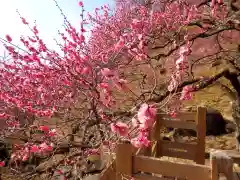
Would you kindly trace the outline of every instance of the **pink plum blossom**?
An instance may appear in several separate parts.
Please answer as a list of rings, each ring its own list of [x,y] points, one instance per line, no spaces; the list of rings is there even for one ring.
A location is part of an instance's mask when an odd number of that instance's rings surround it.
[[[145,103],[143,104],[142,104],[138,112],[137,116],[140,123],[143,127],[143,128],[147,128],[151,126],[155,120],[156,116],[157,110],[154,106],[149,105]]]
[[[107,78],[111,78],[115,76],[115,73],[111,70],[108,68],[103,68],[101,71],[102,75],[106,77]]]
[[[0,167],[4,167],[5,166],[5,162],[4,161],[0,161]]]
[[[47,126],[41,126],[38,128],[42,131],[47,132],[49,131],[49,127]]]
[[[127,136],[128,134],[129,128],[127,124],[120,122],[116,122],[118,123],[113,123],[111,124],[111,128],[112,132],[117,133],[121,136]]]

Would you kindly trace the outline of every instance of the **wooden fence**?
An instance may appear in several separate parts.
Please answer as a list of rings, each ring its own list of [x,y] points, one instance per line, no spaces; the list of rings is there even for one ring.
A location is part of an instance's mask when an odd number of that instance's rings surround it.
[[[151,152],[151,156],[158,157],[166,156],[192,160],[199,164],[205,164],[205,147],[206,125],[206,108],[202,107],[198,107],[197,112],[179,112],[174,119],[167,114],[159,114],[157,119],[153,127],[150,139],[153,141]],[[162,127],[168,127],[188,129],[196,131],[197,135],[197,139],[195,143],[186,143],[174,142],[162,140],[160,131]]]
[[[205,146],[206,124],[206,109],[202,107],[198,107],[197,112],[179,112],[174,119],[165,114],[159,114],[151,133],[150,137],[153,142],[151,147],[147,149],[140,149],[136,150],[131,144],[123,143],[118,144],[116,150],[116,157],[112,163],[102,174],[100,180],[130,180],[134,177],[134,180],[167,180],[166,176],[188,180],[217,180],[219,173],[223,171],[219,165],[224,162],[225,164],[229,159],[229,158],[225,161],[214,156],[211,159],[211,166],[205,166]],[[168,127],[190,129],[197,131],[197,139],[195,143],[184,143],[167,141],[162,140],[160,134],[160,130],[163,126]],[[188,164],[168,162],[160,159],[163,156],[173,157],[193,160],[197,164]],[[233,163],[230,157],[230,161],[227,171],[225,167],[224,173],[226,174],[228,180],[232,180]]]
[[[197,164],[188,164],[173,162],[164,161],[159,158],[152,157],[140,155],[134,155],[134,149],[131,144],[118,144],[116,150],[116,158],[108,168],[101,174],[100,180],[162,180],[168,180],[174,178],[184,180],[219,180],[219,173],[224,173],[228,180],[233,180],[233,161],[228,158],[223,159],[219,157],[213,153],[211,156],[211,161],[210,166]]]

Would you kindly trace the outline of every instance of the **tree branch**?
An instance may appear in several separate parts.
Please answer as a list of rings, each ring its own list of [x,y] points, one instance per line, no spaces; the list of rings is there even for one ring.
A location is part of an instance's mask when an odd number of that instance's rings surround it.
[[[231,30],[236,29],[232,26],[227,26],[225,27],[224,27],[220,29],[209,32],[206,32],[200,33],[193,37],[189,39],[189,41],[193,41],[199,38],[206,38],[217,34],[226,30]],[[166,53],[161,53],[151,58],[154,59],[158,60],[162,57],[167,57],[171,55],[172,53],[185,44],[187,43],[185,41],[181,43],[170,50],[165,54]]]
[[[192,84],[198,83],[198,84],[194,86],[194,88],[193,92],[195,92],[205,88],[211,85],[215,82],[222,77],[224,77],[228,79],[231,83],[235,90],[239,93],[239,98],[240,96],[240,85],[239,81],[237,84],[236,80],[237,78],[240,74],[238,73],[231,73],[227,67],[226,69],[225,69],[218,73],[213,76],[212,76],[205,80],[200,79],[202,78],[198,78],[188,81],[182,82],[177,88],[172,91],[167,91],[157,97],[155,97],[151,99],[149,99],[147,103],[157,103],[161,102],[168,96],[172,93],[177,93],[181,92],[184,87],[188,85],[194,85]],[[127,111],[118,111],[111,114],[107,113],[106,114],[111,116],[122,116],[129,117],[133,115],[133,112]],[[137,108],[139,108],[138,106]]]

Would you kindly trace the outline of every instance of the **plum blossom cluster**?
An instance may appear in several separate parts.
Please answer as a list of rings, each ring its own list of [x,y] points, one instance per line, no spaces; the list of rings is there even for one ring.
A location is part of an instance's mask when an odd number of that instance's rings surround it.
[[[90,149],[86,151],[85,150],[85,155],[89,156],[92,155],[100,155],[100,153],[99,149]]]
[[[47,126],[40,126],[39,129],[44,132],[44,136],[47,137],[54,137],[55,136],[57,131],[55,130],[57,129],[51,129]]]
[[[37,144],[28,142],[23,145],[14,144],[13,152],[11,156],[11,160],[16,161],[27,161],[31,155],[37,154],[42,155],[48,154],[48,153],[52,152],[54,148],[54,144],[51,142],[52,138],[56,135],[56,131],[55,129],[51,129],[47,126],[40,126],[38,130],[42,132],[44,134],[41,139],[42,139],[42,143]]]
[[[16,144],[13,147],[12,153],[11,156],[11,161],[14,162],[23,161],[27,161],[31,156],[36,154],[44,156],[52,152],[55,146],[54,145],[51,141],[51,138],[55,136],[56,135],[56,131],[55,129],[51,129],[47,126],[40,126],[39,129],[39,131],[43,132],[44,134],[42,138],[42,143],[38,144],[29,142],[22,145]],[[5,161],[0,161],[0,167],[6,166],[5,165]]]
[[[112,132],[118,133],[120,136],[127,136],[129,132],[129,127],[126,123],[120,122],[116,122],[118,123],[111,123],[111,128]]]
[[[103,68],[101,71],[102,77],[103,75],[103,79],[102,83],[99,84],[99,89],[101,92],[101,100],[103,104],[107,107],[111,107],[112,104],[114,104],[114,101],[112,101],[111,94],[111,89],[112,86],[114,87],[118,88],[120,90],[125,91],[127,88],[127,81],[124,79],[119,78],[117,71],[113,70],[111,70],[108,68]]]
[[[190,86],[185,86],[182,91],[180,98],[180,100],[191,100],[192,98],[192,91],[195,89],[193,87],[189,85]]]
[[[0,167],[4,167],[5,165],[5,161],[0,161]]]
[[[211,0],[211,4],[210,5],[211,9],[211,13],[213,16],[213,17],[223,20],[226,16],[227,15],[226,6],[223,6],[220,8],[221,5],[223,5],[223,0]]]
[[[183,76],[185,72],[185,71],[188,67],[188,62],[187,58],[190,53],[191,53],[190,44],[191,44],[189,40],[188,39],[188,35],[187,35],[183,38],[186,40],[186,44],[184,46],[180,47],[179,54],[179,58],[176,60],[174,69],[176,69],[175,73],[172,74],[170,83],[168,87],[168,90],[171,92],[177,88],[180,82],[182,82]],[[225,7],[222,0],[212,0],[211,3],[211,11],[213,16],[219,20],[220,19],[224,19],[226,16],[227,15],[226,6]],[[194,89],[190,86],[186,86],[188,87],[184,87],[180,97],[180,100],[188,100],[192,98],[191,90],[192,92],[193,90]],[[190,16],[198,17],[199,16],[198,11],[194,7],[195,11],[192,12],[191,11]],[[190,21],[194,19],[190,18]],[[216,12],[219,11],[218,13]],[[220,7],[221,5],[221,9]]]
[[[169,86],[168,85],[168,90],[171,92],[175,90],[178,86],[181,81],[182,83],[183,76],[185,72],[186,69],[188,69],[188,62],[187,57],[191,52],[190,46],[190,42],[188,40],[186,44],[186,45],[181,47],[179,51],[179,57],[176,61],[175,64],[176,68],[176,72],[171,76],[171,80]],[[187,100],[191,99],[192,96],[190,92],[191,92],[192,89],[191,88],[187,86],[188,87],[184,87],[184,88],[181,95],[180,100]],[[187,40],[187,37],[186,38]]]
[[[132,120],[132,124],[134,128],[137,128],[138,132],[139,132],[137,136],[137,137],[132,138],[130,137],[131,142],[134,146],[138,148],[143,147],[147,147],[149,146],[151,142],[149,140],[149,132],[152,127],[154,123],[156,118],[157,110],[155,106],[153,105],[149,105],[145,103],[143,104],[142,104],[138,111],[137,116],[137,118],[134,117]],[[112,123],[111,126],[111,130],[116,133],[117,133],[121,136],[128,136],[129,134],[129,127],[126,123],[120,122],[116,122],[118,123]]]
[[[61,48],[65,55],[63,57],[55,51],[49,50],[40,37],[36,24],[32,28],[25,18],[21,17],[23,24],[30,27],[34,35],[31,37],[21,37],[21,42],[28,51],[21,53],[12,45],[6,45],[7,49],[15,61],[11,63],[1,62],[2,65],[0,69],[1,73],[1,89],[0,96],[2,101],[39,116],[51,116],[57,110],[57,106],[70,106],[83,91],[86,91],[85,95],[89,97],[99,97],[95,90],[92,88],[99,76],[99,70],[102,72],[103,82],[96,83],[102,92],[101,100],[104,105],[109,108],[114,104],[111,96],[110,85],[112,83],[121,90],[125,89],[126,80],[118,77],[112,73],[120,67],[124,67],[124,61],[114,63],[113,57],[118,55],[120,51],[125,53],[129,56],[133,57],[137,60],[142,60],[147,59],[147,43],[149,39],[148,35],[155,32],[152,30],[164,27],[172,29],[180,27],[180,24],[173,24],[172,17],[172,12],[178,12],[179,22],[186,23],[178,8],[178,4],[168,5],[166,12],[162,13],[155,13],[151,14],[146,7],[142,6],[134,7],[139,14],[138,16],[133,16],[130,10],[125,6],[119,7],[113,15],[109,15],[110,8],[107,6],[102,7],[103,15],[99,15],[99,8],[95,12],[95,17],[89,15],[90,22],[97,26],[92,30],[92,34],[88,43],[87,54],[85,49],[86,43],[84,34],[86,31],[83,26],[87,21],[82,19],[79,33],[68,21],[66,24],[67,28],[65,29],[67,34],[61,33],[60,34],[64,43]],[[189,20],[195,18],[193,7],[187,14]],[[7,34],[6,40],[12,43],[12,38]],[[112,64],[111,68],[102,67],[102,63],[107,65]],[[78,4],[82,9],[84,6],[82,2]],[[7,114],[2,115],[7,118]],[[177,7],[179,11],[175,11]],[[121,18],[121,22],[117,21]],[[122,28],[122,32],[118,31]],[[7,91],[10,87],[11,91]],[[169,24],[172,24],[170,28]]]
[[[164,12],[160,12],[156,11],[152,12],[148,11],[147,7],[143,6],[131,6],[131,2],[128,6],[125,1],[118,1],[120,7],[119,12],[117,10],[116,15],[119,19],[124,19],[124,24],[121,24],[115,25],[117,23],[111,19],[109,21],[115,26],[119,27],[120,26],[124,33],[118,35],[119,39],[115,46],[115,50],[119,50],[122,49],[126,50],[128,56],[133,57],[137,60],[147,60],[148,58],[147,46],[149,39],[149,34],[154,34],[156,37],[159,32],[166,33],[170,31],[176,30],[180,27],[186,24],[199,17],[198,11],[196,6],[188,6],[184,4],[180,6],[178,2],[171,3],[167,3],[166,8]],[[172,75],[172,79],[168,88],[172,92],[178,85],[182,80],[182,76],[185,72],[183,71],[188,67],[187,56],[191,53],[190,46],[190,41],[188,41],[186,35],[186,45],[181,47],[179,53],[180,57],[176,60],[176,72]],[[132,14],[128,13],[134,10],[133,9],[141,15],[141,18],[137,17],[131,18]],[[101,29],[98,28],[97,31],[94,31],[93,37],[101,32]],[[110,24],[106,23],[105,25],[99,28],[106,28]],[[129,21],[130,27],[126,27],[126,22]],[[112,27],[111,35],[114,34],[114,27]],[[177,17],[178,21],[174,21]],[[121,12],[126,12],[125,15]],[[125,11],[121,10],[125,9]]]
[[[8,120],[6,121],[7,127],[10,131],[11,130],[19,129],[20,128],[20,124],[19,121],[15,120]]]
[[[26,143],[22,146],[18,145],[15,145],[14,149],[16,150],[11,154],[11,159],[14,163],[14,161],[26,161],[32,156],[30,155],[37,154],[44,155],[50,152],[52,152],[53,148],[54,148],[54,144],[50,143],[44,142],[38,145],[31,143]]]
[[[91,31],[92,35],[89,42],[90,47],[96,47],[90,50],[90,51],[94,50],[94,53],[97,52],[95,58],[101,60],[104,64],[111,63],[112,65],[112,54],[118,54],[120,50],[126,55],[131,58],[142,61],[148,59],[147,45],[151,39],[150,34],[156,37],[160,37],[164,34],[177,29],[183,25],[196,18],[197,18],[197,11],[195,6],[185,6],[183,3],[180,8],[179,2],[167,3],[165,12],[151,12],[147,7],[143,6],[135,6],[128,2],[125,1],[121,2],[118,3],[118,7],[115,12],[112,16],[106,16],[110,13],[107,13],[104,7],[104,16],[102,17],[97,16],[97,17],[90,16],[91,23],[97,26]],[[124,61],[120,61],[117,66],[119,67],[125,63]],[[183,15],[182,10],[186,11]],[[175,19],[179,19],[176,23]]]
[[[151,129],[156,119],[157,111],[157,107],[156,109],[155,105],[149,105],[145,103],[143,104],[142,104],[139,110],[137,115],[137,119],[135,118],[132,119],[132,122],[134,126],[138,128],[139,133],[138,136],[132,139],[131,142],[134,146],[139,148],[142,147],[147,147],[150,145],[149,136],[150,129]]]

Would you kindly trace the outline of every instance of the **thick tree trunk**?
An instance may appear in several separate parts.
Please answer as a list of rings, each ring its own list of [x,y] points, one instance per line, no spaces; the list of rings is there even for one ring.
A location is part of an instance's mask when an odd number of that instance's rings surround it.
[[[240,98],[240,83],[238,79],[238,76],[240,76],[236,73],[232,73],[228,72],[225,74],[225,78],[227,78],[231,83],[236,92],[237,92],[236,97],[236,98]]]
[[[228,72],[227,74],[226,72],[225,78],[227,78],[231,83],[233,87],[236,92],[235,96],[235,100],[232,101],[232,116],[234,121],[236,125],[236,149],[239,150],[240,138],[240,83],[238,78],[238,74],[234,73],[232,73]]]

